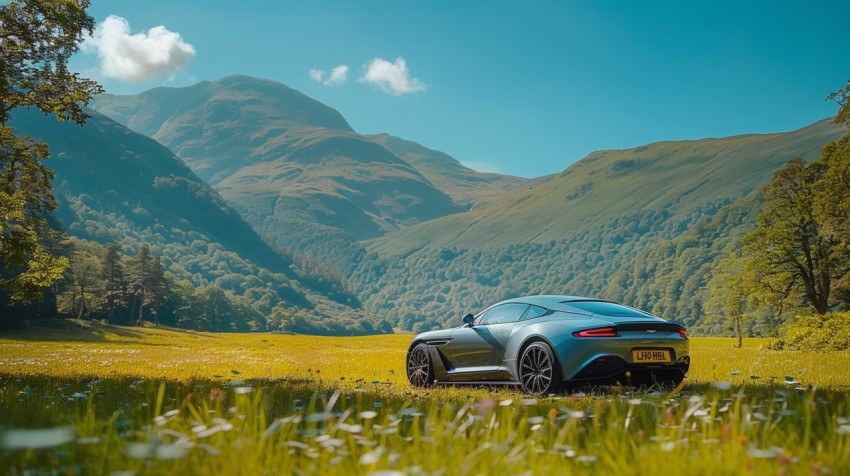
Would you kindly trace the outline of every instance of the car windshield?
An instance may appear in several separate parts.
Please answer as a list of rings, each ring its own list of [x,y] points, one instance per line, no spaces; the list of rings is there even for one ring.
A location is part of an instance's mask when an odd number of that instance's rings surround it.
[[[566,301],[562,303],[589,313],[615,317],[652,317],[649,314],[611,302],[597,301]]]

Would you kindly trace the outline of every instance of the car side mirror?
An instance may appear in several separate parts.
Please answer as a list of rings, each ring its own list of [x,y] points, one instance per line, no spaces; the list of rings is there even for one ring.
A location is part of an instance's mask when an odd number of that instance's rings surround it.
[[[472,325],[474,321],[474,317],[472,314],[468,314],[463,317],[463,323],[468,326],[472,326]]]

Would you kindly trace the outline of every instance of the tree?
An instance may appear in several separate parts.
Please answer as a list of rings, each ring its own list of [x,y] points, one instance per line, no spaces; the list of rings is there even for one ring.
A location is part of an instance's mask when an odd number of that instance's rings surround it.
[[[0,93],[0,123],[5,124],[12,110],[18,107],[36,107],[46,114],[54,114],[59,120],[72,120],[81,125],[88,118],[82,106],[103,90],[95,81],[83,78],[67,69],[67,61],[77,50],[85,35],[93,31],[94,19],[85,12],[90,0],[13,0],[0,7]]]
[[[822,225],[825,231],[842,243],[845,252],[850,243],[850,133],[838,141],[829,143],[822,149],[821,162],[825,169],[822,177],[815,185],[814,209],[815,217]]]
[[[41,290],[61,278],[68,263],[67,258],[54,256],[47,251],[41,240],[48,227],[44,214],[55,208],[55,202],[50,191],[53,173],[39,163],[47,157],[47,147],[26,137],[20,138],[13,136],[11,128],[0,125],[0,286],[13,292],[12,298],[16,300],[27,300],[41,297]]]
[[[198,296],[198,292],[191,282],[183,280],[177,280],[170,285],[171,291],[171,299],[173,306],[172,314],[175,319],[174,325],[178,327],[183,328],[204,331],[210,330],[210,324],[206,316],[200,311],[203,304]]]
[[[829,143],[821,151],[821,161],[826,169],[823,176],[815,186],[815,216],[822,224],[824,231],[837,241],[836,254],[844,265],[844,275],[835,283],[836,295],[846,305],[850,305],[850,273],[847,272],[850,267],[850,132],[837,141]],[[850,81],[848,85],[842,90],[831,96],[841,105],[841,109],[835,119],[836,123],[850,126]]]
[[[124,268],[119,251],[121,247],[116,243],[111,243],[107,248],[102,262],[101,273],[101,278],[104,285],[105,301],[108,322],[113,323],[115,320],[115,312],[118,307],[125,305],[127,282],[124,275]]]
[[[98,84],[68,71],[67,63],[86,33],[91,33],[94,21],[85,11],[89,4],[89,0],[12,0],[0,5],[0,274],[0,287],[12,290],[14,299],[29,300],[41,297],[41,290],[60,278],[68,262],[66,258],[52,256],[39,240],[47,226],[43,215],[56,208],[51,189],[52,171],[41,163],[49,156],[46,145],[24,136],[18,138],[7,124],[13,108],[34,106],[46,114],[53,114],[60,120],[72,120],[81,125],[87,118],[83,108],[94,95],[103,91]]]
[[[744,263],[739,254],[733,251],[715,264],[711,271],[711,279],[709,283],[710,296],[706,304],[706,309],[712,317],[717,316],[727,325],[731,325],[738,340],[737,347],[742,347],[743,334],[742,327],[750,293],[749,287],[744,276]]]
[[[834,235],[826,232],[815,211],[815,185],[825,175],[826,167],[821,161],[808,164],[802,159],[797,158],[775,173],[772,181],[763,188],[765,197],[755,230],[746,236],[743,241],[745,253],[750,258],[746,268],[751,275],[752,284],[761,289],[770,302],[781,309],[789,298],[796,298],[820,314],[828,312],[832,303],[831,298],[832,284],[847,273],[847,268],[838,251],[839,242]]]
[[[152,255],[149,245],[143,243],[133,261],[131,272],[134,291],[134,300],[131,309],[131,321],[133,317],[133,313],[137,312],[137,325],[141,325],[144,319],[144,310],[147,305],[155,322],[158,326],[157,317],[157,310],[165,298],[166,282],[163,269],[160,260]]]
[[[834,101],[839,105],[839,111],[834,119],[835,124],[843,124],[850,127],[850,79],[848,79],[847,85],[843,88],[829,95],[827,99]]]
[[[90,253],[84,250],[77,250],[72,254],[69,267],[73,280],[78,292],[79,300],[76,302],[77,306],[77,319],[83,319],[88,312],[92,310],[93,306],[90,302],[91,296],[99,292],[99,286],[100,282],[99,277],[101,264],[97,256]]]
[[[167,287],[165,274],[159,257],[153,257],[150,264],[147,275],[144,280],[144,287],[148,295],[148,301],[154,321],[154,325],[158,327],[159,323],[159,318],[158,314],[159,310],[166,298]]]

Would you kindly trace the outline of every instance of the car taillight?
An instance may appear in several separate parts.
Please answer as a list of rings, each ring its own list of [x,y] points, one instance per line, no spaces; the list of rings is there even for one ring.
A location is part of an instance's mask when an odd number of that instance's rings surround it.
[[[678,330],[679,335],[684,338],[687,338],[688,334],[687,329],[683,327]]]
[[[575,337],[618,337],[619,335],[616,331],[614,327],[602,327],[604,328],[589,329],[587,330],[577,331],[572,334]]]

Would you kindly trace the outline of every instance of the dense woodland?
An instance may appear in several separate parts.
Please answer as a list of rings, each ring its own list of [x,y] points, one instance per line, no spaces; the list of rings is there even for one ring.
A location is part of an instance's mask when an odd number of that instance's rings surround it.
[[[300,320],[298,326],[282,317],[289,314],[298,314],[302,317],[315,306],[307,295],[308,291],[321,294],[340,304],[342,310],[357,305],[357,300],[342,274],[324,262],[318,260],[311,254],[293,254],[285,250],[280,253],[292,260],[285,270],[276,270],[256,264],[188,226],[176,226],[169,228],[155,222],[140,225],[138,220],[130,220],[119,211],[110,211],[107,205],[99,204],[86,195],[67,195],[62,197],[62,209],[70,216],[64,220],[70,223],[69,232],[91,242],[104,243],[120,242],[128,255],[132,255],[146,244],[154,249],[171,279],[194,287],[216,289],[246,303],[265,318],[258,320],[264,325],[241,323],[238,328],[278,329],[292,331],[320,330],[331,323],[327,321],[313,329]],[[338,316],[335,331],[358,333],[361,326],[352,320],[361,316]],[[140,211],[136,206],[134,214],[147,214],[147,210]],[[267,320],[272,314],[277,318]]]
[[[113,243],[102,245],[96,242],[68,236],[54,230],[51,250],[69,261],[62,278],[43,291],[43,298],[32,302],[7,302],[0,324],[8,326],[27,318],[60,316],[99,320],[110,324],[127,325],[168,326],[204,331],[225,332],[275,331],[335,335],[371,334],[392,332],[392,327],[385,321],[376,321],[357,316],[322,319],[303,307],[296,307],[277,297],[278,293],[290,292],[285,277],[262,270],[253,278],[257,283],[240,274],[222,274],[219,282],[225,286],[229,281],[240,294],[215,283],[201,285],[165,270],[162,257],[157,255],[149,244],[143,242],[135,251],[132,246]],[[326,280],[339,286],[336,276],[309,256],[298,258],[298,266],[314,273],[304,275],[316,281]],[[221,256],[213,253],[211,262],[227,263]],[[275,290],[274,283],[280,283],[281,288]],[[196,260],[198,255],[186,255]]]
[[[478,311],[482,306],[507,298],[531,294],[566,294],[603,297],[633,303],[635,299],[616,287],[617,282],[626,278],[621,263],[627,263],[645,249],[665,237],[679,235],[703,216],[709,216],[717,210],[711,206],[702,212],[678,221],[670,221],[667,212],[641,212],[599,227],[589,229],[570,240],[518,244],[505,247],[477,249],[444,248],[400,257],[385,258],[373,253],[367,255],[357,266],[351,280],[362,296],[370,296],[363,302],[368,310],[377,314],[391,312],[400,316],[403,329],[418,330],[458,323],[464,314]],[[645,303],[643,307],[675,320],[693,324],[700,318],[698,314],[690,316],[677,314],[680,309],[662,309]],[[639,272],[628,277],[644,284],[651,283],[652,272]],[[656,292],[648,291],[654,304],[658,301]],[[688,269],[680,267],[678,272],[689,273]],[[680,296],[682,290],[669,289]]]

